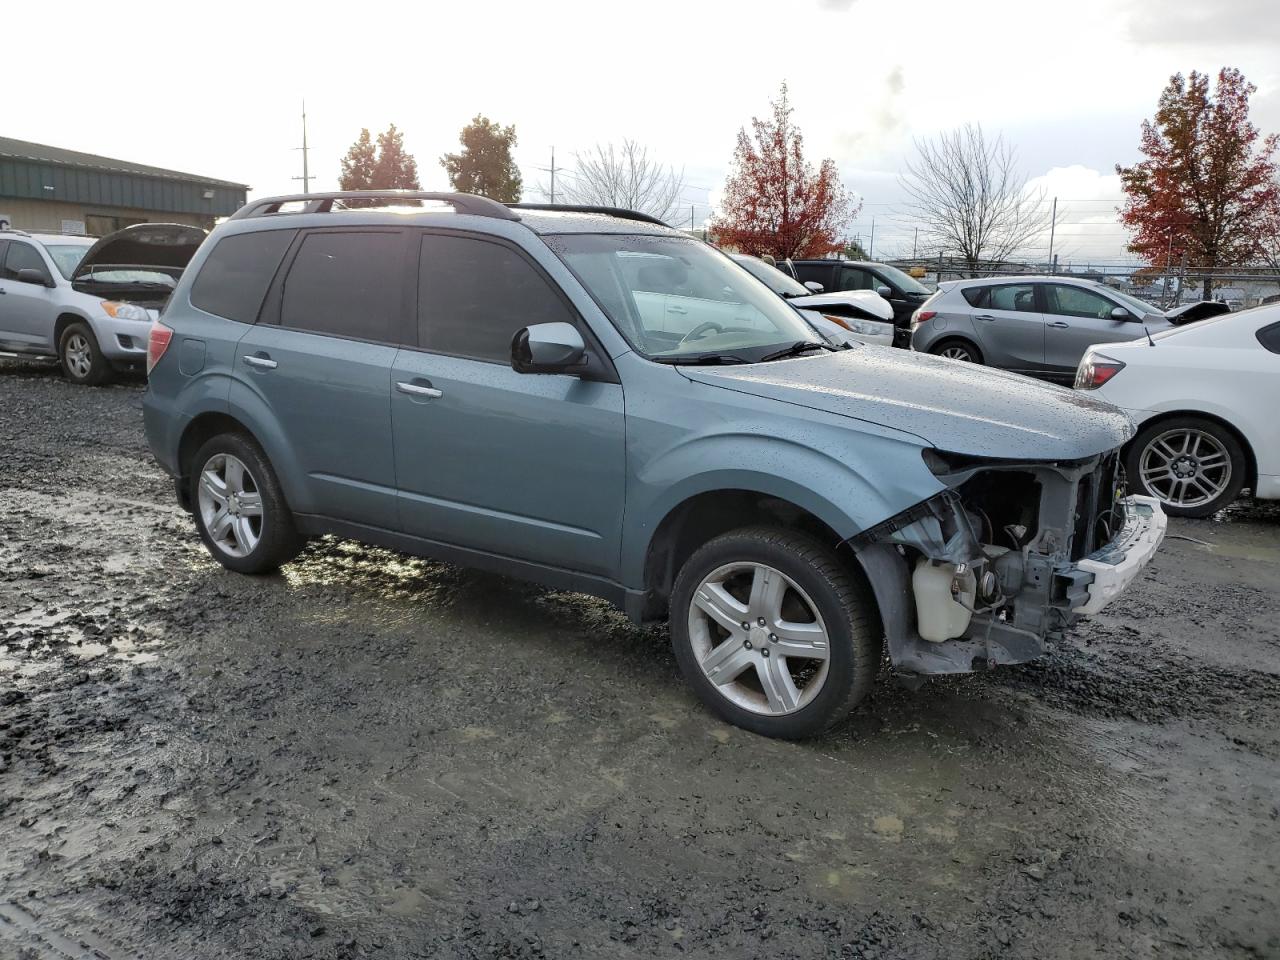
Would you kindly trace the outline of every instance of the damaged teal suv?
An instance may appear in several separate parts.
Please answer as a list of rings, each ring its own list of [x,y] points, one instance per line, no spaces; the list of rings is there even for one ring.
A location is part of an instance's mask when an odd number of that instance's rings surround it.
[[[727,256],[642,214],[608,208],[511,206],[464,194],[315,194],[255,200],[214,230],[190,263],[150,336],[145,416],[148,440],[212,556],[231,570],[258,575],[290,561],[309,537],[331,534],[605,597],[638,621],[667,618],[678,664],[701,700],[728,721],[772,737],[812,736],[840,719],[867,693],[886,650],[897,672],[910,675],[960,672],[1033,659],[1081,614],[1097,611],[1128,584],[1161,542],[1165,518],[1155,502],[1125,495],[1118,451],[1134,431],[1125,413],[1074,392],[1001,372],[866,344],[835,350],[792,307]]]

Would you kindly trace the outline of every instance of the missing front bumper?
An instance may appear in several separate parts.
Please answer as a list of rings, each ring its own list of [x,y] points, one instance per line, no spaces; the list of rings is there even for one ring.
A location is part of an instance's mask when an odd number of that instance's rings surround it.
[[[1124,591],[1156,553],[1166,533],[1167,518],[1158,500],[1149,497],[1131,496],[1124,500],[1126,520],[1118,535],[1104,547],[1078,562],[1077,567],[1093,576],[1088,588],[1087,601],[1073,608],[1073,614],[1088,615],[1097,613]]]

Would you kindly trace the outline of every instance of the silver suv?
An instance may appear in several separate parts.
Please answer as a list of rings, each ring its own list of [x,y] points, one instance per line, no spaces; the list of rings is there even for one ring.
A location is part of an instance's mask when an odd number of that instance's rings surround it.
[[[942,282],[937,292],[917,309],[911,320],[913,350],[1071,383],[1082,355],[1091,344],[1131,340],[1169,328],[1174,325],[1155,307],[1097,282],[1059,277],[1026,276]]]
[[[137,224],[100,239],[0,230],[0,351],[14,354],[57,357],[64,373],[72,382],[95,385],[109,381],[117,370],[144,367],[149,329],[188,261],[206,235],[198,228],[173,224]]]

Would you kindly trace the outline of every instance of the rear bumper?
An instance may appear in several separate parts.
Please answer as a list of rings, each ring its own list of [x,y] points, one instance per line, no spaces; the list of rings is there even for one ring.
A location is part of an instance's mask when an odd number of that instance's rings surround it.
[[[1100,611],[1125,590],[1156,553],[1166,533],[1167,519],[1158,501],[1151,497],[1131,496],[1124,500],[1126,519],[1118,535],[1108,544],[1077,563],[1076,567],[1092,576],[1085,602],[1073,608],[1072,614],[1089,615]]]
[[[908,326],[895,326],[892,345],[897,348],[908,349],[912,349],[912,329]]]

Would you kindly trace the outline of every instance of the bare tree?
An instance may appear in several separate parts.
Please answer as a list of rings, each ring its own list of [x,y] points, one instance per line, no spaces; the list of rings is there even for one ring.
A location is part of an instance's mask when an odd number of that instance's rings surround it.
[[[593,150],[585,154],[574,152],[575,169],[561,181],[558,191],[575,204],[619,207],[646,213],[668,222],[675,214],[684,185],[684,174],[650,159],[647,148],[627,138],[617,150],[613,144],[597,144]]]
[[[1017,172],[1015,151],[998,135],[990,141],[979,126],[969,124],[929,141],[916,141],[917,159],[907,165],[900,184],[913,201],[912,212],[926,224],[932,240],[944,249],[954,251],[965,260],[970,274],[976,276],[983,261],[1002,262],[1049,227],[1049,214],[1044,207],[1044,194],[1026,191],[1026,178]]]

